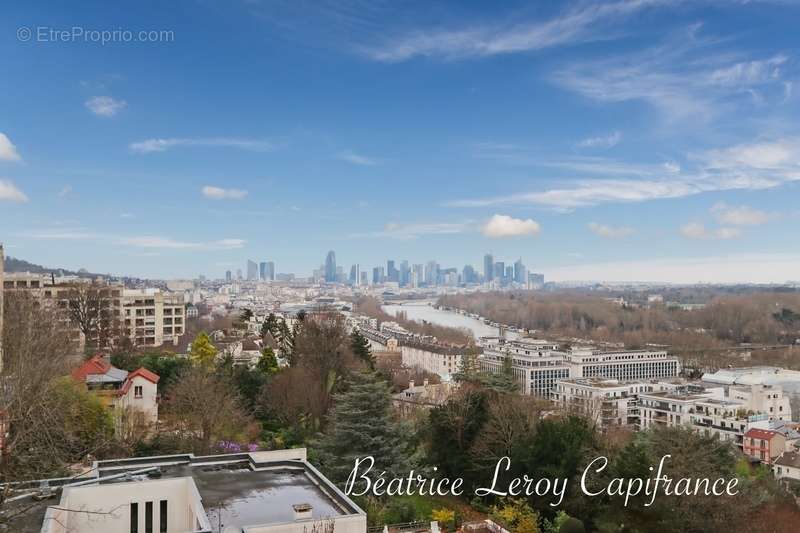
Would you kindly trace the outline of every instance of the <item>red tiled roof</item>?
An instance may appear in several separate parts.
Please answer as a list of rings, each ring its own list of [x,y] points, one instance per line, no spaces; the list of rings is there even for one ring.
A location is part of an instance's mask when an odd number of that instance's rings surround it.
[[[76,381],[85,381],[87,376],[92,375],[101,375],[106,373],[112,366],[99,355],[95,355],[78,368],[73,371],[71,375]]]
[[[749,438],[753,438],[760,439],[769,440],[773,437],[778,434],[776,431],[756,428],[752,428],[745,433],[743,437]]]
[[[155,384],[157,384],[161,377],[143,367],[142,367],[130,373],[129,373],[123,385],[120,389],[118,393],[120,396],[125,395],[128,391],[135,377],[140,376],[149,381]]]

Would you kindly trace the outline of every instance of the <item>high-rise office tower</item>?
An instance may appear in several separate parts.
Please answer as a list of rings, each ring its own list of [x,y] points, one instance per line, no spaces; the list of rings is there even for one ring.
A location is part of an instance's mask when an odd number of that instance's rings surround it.
[[[266,280],[266,266],[267,266],[266,262],[261,262],[259,265],[259,279],[262,280]]]
[[[236,279],[238,280],[242,280],[243,276],[242,275],[242,271],[241,269],[237,269],[236,274]]]
[[[494,262],[492,254],[485,254],[484,259],[484,281],[488,282],[492,280],[494,276]]]
[[[505,267],[504,262],[495,262],[494,265],[493,279],[496,279],[501,282],[505,274]]]
[[[268,261],[266,264],[266,277],[265,279],[269,281],[273,281],[276,279],[275,264],[273,261]]]
[[[226,282],[231,282],[232,280],[232,274],[231,270],[227,270],[225,273],[225,276]]]
[[[251,260],[247,260],[247,280],[254,280],[258,279],[258,264]]]
[[[514,282],[521,284],[526,283],[527,278],[526,269],[520,257],[514,264]]]
[[[399,282],[399,271],[396,269],[394,260],[387,260],[387,268],[386,272],[387,276],[387,281],[392,282]]]
[[[404,260],[400,262],[399,282],[401,286],[408,286],[410,279],[410,272],[408,260]]]
[[[379,284],[384,282],[384,271],[383,267],[374,267],[373,270],[373,284]]]
[[[361,271],[360,274],[359,281],[360,286],[364,286],[368,285],[368,272],[366,271]]]
[[[474,268],[470,265],[465,265],[462,272],[462,282],[467,284],[471,283],[475,283],[477,276]]]
[[[337,274],[335,252],[332,250],[327,253],[325,264],[325,281],[329,283],[336,282],[336,272]]]
[[[429,286],[436,286],[439,282],[439,265],[434,261],[430,261],[426,264],[425,271],[425,283]]]

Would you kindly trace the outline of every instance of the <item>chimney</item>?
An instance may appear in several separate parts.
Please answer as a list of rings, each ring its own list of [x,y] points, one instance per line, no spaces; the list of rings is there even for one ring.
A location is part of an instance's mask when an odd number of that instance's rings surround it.
[[[415,386],[415,382],[414,380],[410,380],[409,383],[409,387],[407,388],[413,388]]]
[[[426,377],[423,382],[423,386],[426,386],[427,387],[429,383],[429,381]]]
[[[294,517],[295,521],[310,519],[312,518],[312,505],[308,503],[302,503],[298,504],[293,504]]]

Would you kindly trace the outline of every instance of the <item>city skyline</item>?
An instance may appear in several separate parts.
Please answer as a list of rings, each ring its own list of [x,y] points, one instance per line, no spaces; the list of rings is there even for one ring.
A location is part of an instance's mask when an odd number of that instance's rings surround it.
[[[795,227],[800,219],[800,144],[796,21],[800,8],[793,2],[572,2],[539,6],[515,1],[498,6],[430,5],[292,5],[177,3],[162,8],[156,25],[146,7],[127,5],[114,12],[82,6],[9,6],[0,25],[7,57],[0,110],[0,234],[8,255],[48,266],[156,278],[183,278],[245,269],[249,258],[273,257],[281,272],[312,273],[325,251],[334,249],[347,275],[352,264],[363,265],[358,276],[391,257],[423,264],[433,258],[443,265],[480,267],[483,252],[533,266],[551,281],[782,282],[798,279]],[[152,42],[63,42],[47,31],[75,27],[157,31]],[[211,41],[209,36],[236,32],[237,38]],[[37,30],[28,41],[19,28]]]

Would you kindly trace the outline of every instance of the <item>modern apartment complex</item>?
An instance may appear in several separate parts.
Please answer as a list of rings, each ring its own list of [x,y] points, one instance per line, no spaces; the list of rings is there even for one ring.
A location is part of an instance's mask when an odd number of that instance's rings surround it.
[[[155,289],[126,290],[121,282],[93,281],[75,277],[56,277],[42,274],[24,273],[5,274],[2,282],[3,290],[7,293],[11,291],[26,291],[42,301],[63,311],[63,320],[77,348],[82,351],[88,340],[69,310],[74,307],[87,309],[98,308],[99,315],[95,320],[98,325],[94,341],[101,349],[122,336],[127,336],[137,346],[149,346],[156,347],[166,344],[177,344],[185,329],[185,305],[182,293],[170,293]],[[90,311],[83,310],[84,315]]]
[[[179,294],[165,293],[157,289],[142,289],[140,290],[125,290],[123,294],[123,310],[124,326],[128,336],[137,346],[151,346],[156,347],[165,344],[177,345],[185,330],[185,307],[183,295]]]
[[[501,372],[506,356],[512,359],[512,371],[519,382],[524,393],[546,398],[550,398],[559,380],[582,378],[598,378],[628,380],[641,380],[664,379],[677,376],[680,371],[680,363],[676,357],[669,356],[666,351],[637,350],[633,351],[603,351],[586,348],[574,348],[567,350],[560,350],[558,345],[549,341],[525,339],[519,340],[508,340],[501,337],[482,338],[483,353],[479,360],[481,370],[489,372]]]

